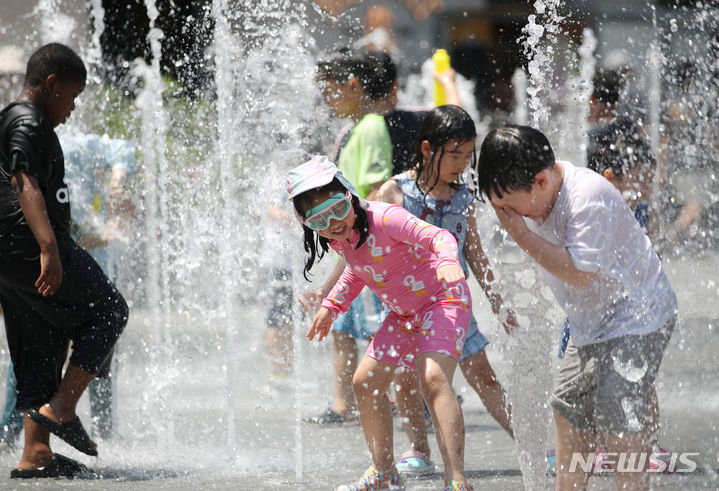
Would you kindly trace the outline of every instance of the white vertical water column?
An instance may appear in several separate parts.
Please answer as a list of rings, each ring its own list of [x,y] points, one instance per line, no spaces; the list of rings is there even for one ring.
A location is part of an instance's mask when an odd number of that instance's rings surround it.
[[[659,136],[660,132],[661,75],[662,57],[659,48],[657,19],[655,7],[652,4],[652,20],[655,36],[655,38],[650,46],[647,54],[649,73],[649,135],[650,143],[655,155],[659,155],[659,150],[660,140]],[[656,173],[656,177],[659,178],[662,170]]]
[[[232,257],[231,239],[228,235],[235,217],[233,208],[229,205],[232,201],[230,184],[234,182],[232,163],[237,156],[233,152],[235,137],[235,127],[232,123],[235,117],[235,79],[232,67],[235,65],[232,48],[235,42],[228,19],[229,0],[213,0],[212,15],[215,20],[214,41],[215,69],[215,78],[217,90],[217,156],[220,163],[220,177],[221,197],[224,204],[222,208],[219,244],[220,264],[229,264]],[[236,304],[234,296],[235,288],[225,288],[222,303],[226,327],[224,345],[226,357],[225,376],[225,399],[227,407],[227,447],[232,459],[237,457],[237,427],[235,419],[235,401],[234,392],[236,351],[235,346],[235,334]]]
[[[580,65],[580,78],[581,82],[579,96],[580,103],[578,107],[578,111],[580,115],[580,125],[583,142],[583,146],[581,154],[582,162],[576,162],[577,165],[584,165],[587,160],[588,139],[587,141],[589,126],[588,122],[589,108],[589,100],[593,91],[593,80],[596,70],[596,64],[595,51],[597,47],[597,40],[592,30],[586,27],[583,32],[583,42],[579,49]]]
[[[514,94],[513,123],[519,125],[526,125],[528,122],[528,117],[527,96],[528,82],[526,72],[521,68],[517,68],[513,74],[511,83],[514,89]]]
[[[170,300],[168,274],[167,243],[169,235],[167,202],[168,196],[168,181],[165,137],[168,126],[168,118],[163,102],[164,87],[160,71],[161,41],[163,33],[154,25],[159,13],[153,0],[145,0],[150,24],[148,39],[153,57],[150,67],[142,63],[138,70],[146,85],[137,98],[137,104],[141,109],[141,150],[145,185],[144,196],[148,262],[146,288],[150,314],[147,318],[147,332],[152,333],[151,342],[146,348],[151,361],[148,365],[148,395],[155,407],[148,408],[148,421],[156,432],[160,448],[167,448],[174,443],[174,415],[167,398],[173,378],[168,374],[172,340],[170,334]]]
[[[556,51],[552,39],[558,32],[561,19],[557,12],[560,0],[536,0],[534,4],[536,14],[529,15],[527,25],[522,29],[526,36],[524,43],[528,61],[529,86],[526,93],[529,95],[528,104],[531,114],[533,125],[541,130],[545,129],[549,121],[551,111],[546,99],[552,89],[552,77]],[[542,15],[543,23],[537,21],[537,15]]]
[[[571,161],[575,165],[582,166],[586,165],[587,137],[589,126],[587,119],[589,112],[589,101],[593,88],[593,80],[596,64],[594,54],[598,42],[590,29],[584,29],[582,43],[579,47],[571,63],[576,65],[576,70],[569,70],[572,74],[568,76],[562,112],[555,115],[553,122],[561,128],[557,140],[550,139],[557,157]]]
[[[592,81],[595,69],[594,52],[597,44],[596,39],[590,29],[584,29],[582,42],[575,53],[572,49],[568,50],[568,73],[565,87],[561,113],[556,113],[552,123],[560,128],[553,133],[554,139],[549,135],[556,156],[561,159],[568,160],[576,165],[583,166],[586,162],[588,124],[587,120],[589,109],[588,101],[592,90]]]
[[[92,66],[99,66],[102,62],[102,50],[100,40],[105,28],[104,19],[104,10],[101,0],[89,0],[90,10],[93,26],[89,45],[85,51],[86,57],[86,61]]]
[[[507,266],[504,275],[507,281],[508,300],[518,315],[521,327],[506,340],[503,348],[505,361],[500,366],[506,367],[504,383],[509,401],[512,405],[513,426],[524,486],[528,489],[540,488],[545,479],[546,470],[545,453],[552,445],[547,436],[551,415],[546,403],[552,387],[552,366],[555,354],[554,346],[561,332],[561,315],[534,262],[525,255],[521,263]],[[528,67],[527,103],[529,110],[529,124],[549,135],[556,130],[556,125],[550,121],[550,98],[554,95],[553,70],[557,47],[555,43],[561,18],[557,13],[559,0],[538,0],[534,3],[536,15],[531,15],[525,28],[525,51],[529,60]],[[517,80],[521,86],[521,76],[517,76]]]

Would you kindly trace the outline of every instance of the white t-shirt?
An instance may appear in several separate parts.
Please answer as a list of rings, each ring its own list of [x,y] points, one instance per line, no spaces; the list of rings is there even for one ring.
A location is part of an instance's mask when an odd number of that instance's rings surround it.
[[[591,283],[583,288],[571,286],[544,270],[545,277],[557,300],[568,316],[573,343],[578,346],[600,342],[628,334],[645,334],[655,331],[676,314],[677,304],[676,297],[649,239],[642,231],[630,208],[613,185],[598,174],[586,168],[578,168],[568,162],[558,162],[564,169],[563,182],[550,215],[542,222],[527,219],[529,228],[553,244],[566,247],[576,268],[583,271],[597,273]]]

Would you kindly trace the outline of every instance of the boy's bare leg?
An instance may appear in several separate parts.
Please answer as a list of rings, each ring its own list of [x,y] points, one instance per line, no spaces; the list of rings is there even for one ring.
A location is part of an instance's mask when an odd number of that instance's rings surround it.
[[[465,430],[462,411],[452,388],[451,382],[457,363],[452,357],[438,353],[431,352],[420,355],[416,363],[416,370],[421,383],[422,393],[431,413],[438,445],[444,461],[445,481],[454,480],[465,484],[464,467],[464,454]]]
[[[333,331],[334,345],[333,357],[335,376],[335,401],[332,409],[339,414],[346,415],[348,412],[353,411],[357,408],[355,401],[355,394],[353,390],[352,381],[357,368],[358,361],[356,340],[347,333],[340,331]]]
[[[25,439],[22,456],[17,468],[22,470],[27,469],[33,469],[43,467],[49,463],[52,458],[53,453],[49,445],[50,432],[30,419],[25,411],[24,421]]]
[[[555,490],[560,491],[570,489],[586,489],[588,478],[592,472],[585,472],[579,465],[570,473],[570,466],[573,453],[579,453],[585,458],[593,460],[596,444],[596,434],[575,429],[569,421],[555,411],[554,413],[555,423],[556,465],[556,481]]]
[[[651,392],[649,410],[649,420],[648,429],[650,438],[649,443],[652,450],[654,446],[659,446],[658,437],[659,439],[660,423],[660,416],[657,392],[655,386],[653,386]]]
[[[68,364],[67,368],[57,391],[48,403],[42,406],[38,411],[44,416],[56,422],[64,423],[73,419],[76,415],[75,411],[78,400],[95,375],[72,364]]]
[[[353,384],[359,410],[362,427],[372,458],[375,468],[380,472],[398,474],[394,463],[392,416],[389,400],[386,393],[394,376],[395,365],[387,364],[365,356],[359,366],[353,378]]]
[[[621,437],[617,435],[608,434],[604,434],[604,441],[607,452],[617,454],[616,461],[618,462],[622,453],[627,459],[632,453],[639,454],[637,458],[641,459],[644,455],[643,461],[644,465],[643,472],[619,472],[619,466],[615,465],[614,473],[617,489],[637,491],[645,490],[649,489],[650,481],[650,474],[647,472],[650,465],[650,458],[651,450],[650,441],[651,437],[649,429],[646,429],[639,433],[625,434]]]
[[[63,423],[70,421],[76,416],[75,410],[78,400],[95,375],[72,364],[69,364],[57,391],[50,401],[39,408],[38,412],[52,421]],[[25,444],[18,469],[28,469],[42,467],[48,463],[52,457],[53,453],[49,445],[49,432],[41,426],[30,419],[26,413],[24,418]],[[91,440],[91,446],[96,447],[95,443]]]
[[[398,371],[394,378],[396,403],[399,414],[402,419],[402,426],[409,440],[413,450],[420,451],[429,457],[430,453],[424,411],[423,400],[421,396],[419,380],[414,370],[404,369]]]
[[[506,393],[497,378],[488,360],[484,350],[459,363],[467,382],[477,392],[485,407],[490,414],[511,437],[514,438],[513,431],[511,425],[511,407],[506,400]]]

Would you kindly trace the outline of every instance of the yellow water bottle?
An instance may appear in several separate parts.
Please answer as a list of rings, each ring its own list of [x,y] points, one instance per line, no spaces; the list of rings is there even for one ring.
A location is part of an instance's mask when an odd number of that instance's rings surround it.
[[[445,49],[437,49],[433,56],[434,66],[434,72],[437,74],[444,72],[450,68],[450,59],[449,55]],[[434,84],[434,100],[435,106],[440,106],[446,104],[446,96],[444,88],[439,82],[435,81]]]

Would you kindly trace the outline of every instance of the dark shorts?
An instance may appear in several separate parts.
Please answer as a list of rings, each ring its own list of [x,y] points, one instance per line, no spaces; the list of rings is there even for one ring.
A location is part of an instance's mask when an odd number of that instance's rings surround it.
[[[126,302],[90,255],[68,238],[57,240],[63,271],[62,285],[53,296],[41,297],[34,284],[40,273],[39,248],[29,231],[25,234],[16,234],[0,246],[0,302],[3,308],[8,344],[18,384],[18,409],[25,409],[42,405],[52,397],[59,387],[62,367],[67,356],[69,340],[74,343],[70,363],[94,374],[101,374],[128,319],[128,308]]]
[[[292,314],[294,306],[290,271],[281,269],[277,269],[273,271],[273,280],[270,285],[269,298],[269,303],[270,307],[267,313],[266,323],[268,328],[280,328],[292,324]]]
[[[628,335],[586,346],[576,347],[570,340],[563,358],[550,401],[552,408],[579,430],[590,432],[600,432],[612,434],[637,433],[644,430],[650,419],[649,408],[653,386],[662,358],[677,318],[673,318],[658,330],[644,335]]]

